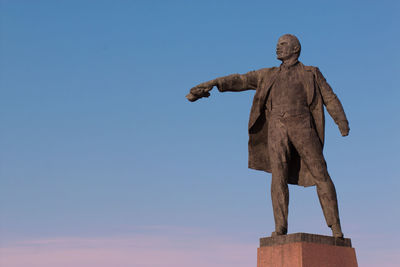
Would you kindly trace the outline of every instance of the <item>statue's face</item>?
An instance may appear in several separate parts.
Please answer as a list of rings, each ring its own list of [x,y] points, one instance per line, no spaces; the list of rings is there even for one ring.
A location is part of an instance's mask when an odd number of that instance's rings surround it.
[[[291,57],[298,52],[297,47],[293,39],[287,36],[283,36],[279,38],[276,49],[277,58],[280,60],[284,60],[289,58]]]

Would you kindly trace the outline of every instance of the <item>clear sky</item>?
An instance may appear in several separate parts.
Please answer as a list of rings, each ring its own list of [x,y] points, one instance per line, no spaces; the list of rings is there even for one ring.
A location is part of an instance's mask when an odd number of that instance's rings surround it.
[[[247,121],[254,92],[220,93],[214,89],[210,98],[191,103],[184,98],[189,89],[199,83],[219,76],[280,65],[275,56],[276,41],[282,34],[291,33],[298,36],[302,45],[301,61],[306,65],[318,66],[342,102],[350,123],[350,136],[343,138],[331,118],[327,118],[325,154],[330,174],[337,188],[343,231],[353,242],[360,266],[397,266],[400,261],[399,229],[400,211],[400,140],[400,86],[400,5],[398,1],[236,1],[232,0],[172,1],[22,1],[0,0],[0,267],[110,267],[188,267],[234,267],[255,266],[258,238],[269,235],[274,228],[270,197],[270,174],[247,169]],[[290,186],[289,233],[304,232],[330,235],[330,229],[326,227],[314,187],[306,188]]]

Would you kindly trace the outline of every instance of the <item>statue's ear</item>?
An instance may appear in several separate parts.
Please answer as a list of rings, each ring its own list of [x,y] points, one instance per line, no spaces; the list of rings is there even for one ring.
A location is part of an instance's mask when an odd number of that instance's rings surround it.
[[[300,49],[300,47],[296,45],[296,47],[295,45],[293,49],[294,53],[299,53]]]

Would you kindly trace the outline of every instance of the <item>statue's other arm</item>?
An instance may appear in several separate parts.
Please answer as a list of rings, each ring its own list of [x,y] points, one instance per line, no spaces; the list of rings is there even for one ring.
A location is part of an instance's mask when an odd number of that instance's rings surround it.
[[[213,80],[199,84],[191,89],[189,94],[185,97],[190,101],[195,101],[202,97],[207,97],[210,95],[209,90],[210,92],[215,85],[221,93],[226,91],[237,92],[248,90],[254,90],[258,87],[259,75],[258,71],[252,71],[245,74],[234,74],[222,77],[217,78]]]
[[[328,112],[338,126],[342,136],[347,136],[350,130],[348,121],[345,114],[343,107],[340,101],[335,94],[330,86],[326,81],[326,80],[318,68],[315,68],[315,72],[317,83],[320,89],[321,94],[325,105]]]

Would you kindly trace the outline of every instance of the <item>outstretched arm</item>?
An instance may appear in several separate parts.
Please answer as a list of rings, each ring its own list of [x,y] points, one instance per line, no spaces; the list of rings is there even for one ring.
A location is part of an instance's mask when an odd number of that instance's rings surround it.
[[[325,105],[328,112],[338,126],[342,136],[347,136],[349,133],[350,127],[349,129],[349,124],[344,111],[341,103],[334,92],[330,86],[326,81],[324,77],[317,67],[316,70],[316,75],[317,83],[320,89],[321,94]]]
[[[189,93],[186,97],[189,101],[193,102],[203,97],[209,97],[210,95],[209,91],[211,91],[214,86],[218,86],[217,87],[220,92],[230,91],[235,92],[256,89],[258,85],[258,77],[259,75],[257,71],[252,71],[245,74],[234,74],[218,78],[198,85],[192,88]]]

